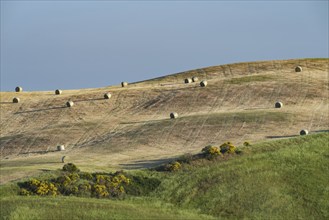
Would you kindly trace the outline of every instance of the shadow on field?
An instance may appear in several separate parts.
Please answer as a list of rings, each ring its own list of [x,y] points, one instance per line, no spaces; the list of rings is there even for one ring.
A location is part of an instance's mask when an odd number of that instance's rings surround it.
[[[266,136],[266,138],[274,139],[277,138],[288,138],[300,136],[301,135],[288,135],[284,136]],[[315,133],[324,133],[329,132],[329,130],[317,130],[315,131],[311,131],[310,134]]]
[[[66,106],[62,106],[60,107],[55,107],[40,109],[26,111],[22,111],[14,113],[15,114],[31,113],[36,112],[45,111],[58,109],[67,108]]]
[[[296,137],[300,135],[286,135],[284,136],[266,136],[266,138],[274,139],[277,138],[287,138]]]
[[[121,124],[138,124],[147,123],[160,122],[166,120],[168,121],[166,117],[165,119],[150,120],[144,121],[138,121],[124,122],[119,123]]]
[[[141,160],[135,161],[135,163],[122,164],[118,164],[124,169],[129,169],[127,170],[136,169],[149,168],[153,168],[163,164],[168,163],[174,160],[172,159],[174,158],[165,158],[167,159],[150,160]]]
[[[317,130],[312,132],[317,133],[329,132],[329,130]]]
[[[57,152],[57,150],[47,150],[49,151],[44,150],[40,151],[42,150],[38,151],[33,151],[21,153],[19,153],[24,155],[29,154],[44,154],[48,153]]]
[[[246,108],[242,110],[260,110],[273,109],[269,107],[252,107],[250,108]]]
[[[89,98],[91,99],[87,99],[73,100],[73,101],[78,103],[79,102],[85,102],[92,101],[103,100],[107,100],[103,98]]]
[[[40,171],[45,172],[51,172],[53,170],[47,169],[39,169]]]
[[[33,164],[60,164],[58,163],[62,164],[62,162],[60,161],[56,162],[52,161],[45,161],[41,162],[42,161],[38,162],[33,162]]]

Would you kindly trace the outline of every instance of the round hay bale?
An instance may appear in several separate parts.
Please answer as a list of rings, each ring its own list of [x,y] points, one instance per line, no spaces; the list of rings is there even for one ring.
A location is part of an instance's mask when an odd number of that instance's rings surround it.
[[[70,101],[66,102],[66,104],[67,107],[71,107],[75,104],[74,103],[73,101]]]
[[[295,72],[302,72],[302,67],[301,66],[297,66],[296,68],[295,66]]]
[[[65,146],[63,145],[58,145],[57,148],[58,151],[64,151],[65,150]]]
[[[204,80],[200,82],[200,86],[202,87],[206,87],[207,86],[207,82],[208,81]]]
[[[62,94],[62,90],[56,89],[55,92],[56,95],[58,95]]]
[[[275,104],[275,108],[282,108],[283,107],[283,103],[281,102],[276,102]]]
[[[191,78],[187,78],[183,81],[186,83],[191,83],[192,81],[192,79]]]
[[[308,133],[308,130],[304,129],[300,131],[300,135],[308,135],[309,131]]]
[[[198,77],[192,77],[192,81],[195,82],[197,82],[199,80]]]
[[[22,87],[19,87],[19,86],[15,88],[15,91],[18,92],[22,92],[23,91]]]
[[[104,99],[110,99],[111,98],[111,94],[109,93],[105,93],[104,95]]]
[[[21,100],[17,97],[14,97],[13,99],[13,103],[19,103],[20,101]]]
[[[170,114],[170,118],[173,119],[178,118],[178,113],[174,112],[173,112],[171,113]]]
[[[128,85],[128,83],[126,82],[121,82],[122,87],[127,87]]]
[[[65,163],[65,160],[66,156],[63,156],[62,159],[62,163]]]

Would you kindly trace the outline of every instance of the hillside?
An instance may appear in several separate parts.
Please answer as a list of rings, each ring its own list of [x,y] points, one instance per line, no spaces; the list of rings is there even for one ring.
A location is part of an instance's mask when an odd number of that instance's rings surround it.
[[[289,137],[297,135],[301,129],[308,129],[311,133],[328,130],[329,118],[328,83],[329,59],[299,59],[297,60],[268,61],[233,64],[209,67],[185,72],[136,83],[131,83],[128,87],[114,86],[104,88],[77,90],[65,90],[62,95],[55,95],[53,91],[41,92],[1,92],[0,100],[1,108],[1,134],[0,138],[1,160],[1,183],[50,169],[61,168],[61,158],[64,154],[67,160],[76,164],[84,170],[130,169],[154,166],[184,153],[196,153],[207,144],[219,144],[228,140],[238,145],[247,140],[253,143],[262,140]],[[196,76],[201,80],[207,79],[209,85],[203,88],[197,83],[184,84],[184,78]],[[177,112],[180,118],[173,120],[169,119],[169,112]],[[277,100],[283,102],[283,108],[275,110],[274,105]],[[66,150],[61,152],[56,151],[56,146],[64,143]],[[66,108],[65,104],[70,99],[76,104],[70,108]],[[103,99],[104,92],[110,92],[113,96],[109,99]],[[298,73],[293,70],[299,64],[304,70]],[[12,103],[13,97],[20,97],[20,103]]]
[[[264,142],[243,148],[243,153],[226,159],[194,161],[190,163],[184,163],[181,171],[175,172],[159,172],[147,170],[129,171],[135,175],[151,177],[161,180],[160,186],[148,195],[128,196],[123,200],[86,198],[73,196],[17,196],[18,184],[12,183],[0,186],[1,219],[114,219],[253,219],[329,219],[329,193],[328,189],[329,175],[329,144],[328,146],[329,136],[327,132],[307,136]],[[42,174],[50,179],[54,172]]]

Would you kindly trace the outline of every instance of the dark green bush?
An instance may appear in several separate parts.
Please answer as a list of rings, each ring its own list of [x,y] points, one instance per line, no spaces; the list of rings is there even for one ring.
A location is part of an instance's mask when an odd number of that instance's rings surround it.
[[[63,171],[72,172],[79,172],[80,171],[75,164],[71,163],[68,163],[63,166]]]
[[[242,154],[242,150],[238,148],[235,150],[236,155],[237,154]]]
[[[91,195],[91,191],[92,185],[88,182],[83,182],[85,183],[80,183],[78,186],[78,196],[90,197]]]
[[[242,144],[247,147],[252,145],[247,141],[246,141]]]
[[[171,172],[180,170],[182,166],[181,163],[180,163],[177,161],[170,163],[165,166],[165,170],[168,171],[170,171]]]
[[[90,180],[94,179],[93,178],[93,175],[91,173],[85,172],[80,172],[79,174],[81,179]]]
[[[71,185],[69,185],[65,187],[64,188],[62,192],[63,195],[77,195],[79,194],[79,190],[78,186],[77,186],[73,184]]]

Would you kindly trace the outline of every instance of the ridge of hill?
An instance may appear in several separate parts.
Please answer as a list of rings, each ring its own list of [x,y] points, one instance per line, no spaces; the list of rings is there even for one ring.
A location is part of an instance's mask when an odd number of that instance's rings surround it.
[[[219,144],[228,140],[238,145],[245,141],[256,142],[267,139],[283,138],[298,135],[301,129],[308,129],[311,133],[328,130],[329,118],[328,86],[329,59],[296,59],[290,60],[265,61],[222,65],[193,70],[130,84],[126,87],[116,86],[101,88],[77,90],[64,90],[61,95],[56,95],[52,92],[0,92],[0,117],[1,133],[0,137],[1,161],[1,183],[39,172],[43,169],[56,169],[60,167],[62,156],[66,156],[67,161],[73,162],[83,169],[92,170],[102,170],[110,168],[132,169],[153,166],[185,153],[196,153],[207,144]],[[183,79],[195,76],[208,82],[207,87],[200,87],[198,83],[185,84]],[[174,120],[169,119],[169,112],[177,112],[180,117]],[[56,151],[56,145],[65,144],[66,151]],[[274,105],[277,100],[283,102],[283,108],[275,109]],[[74,106],[70,108],[64,106],[69,99],[75,102]],[[109,99],[103,98],[104,92],[110,92],[113,96]],[[12,103],[12,97],[20,97],[20,103]],[[303,72],[294,72],[297,65],[302,66]]]

